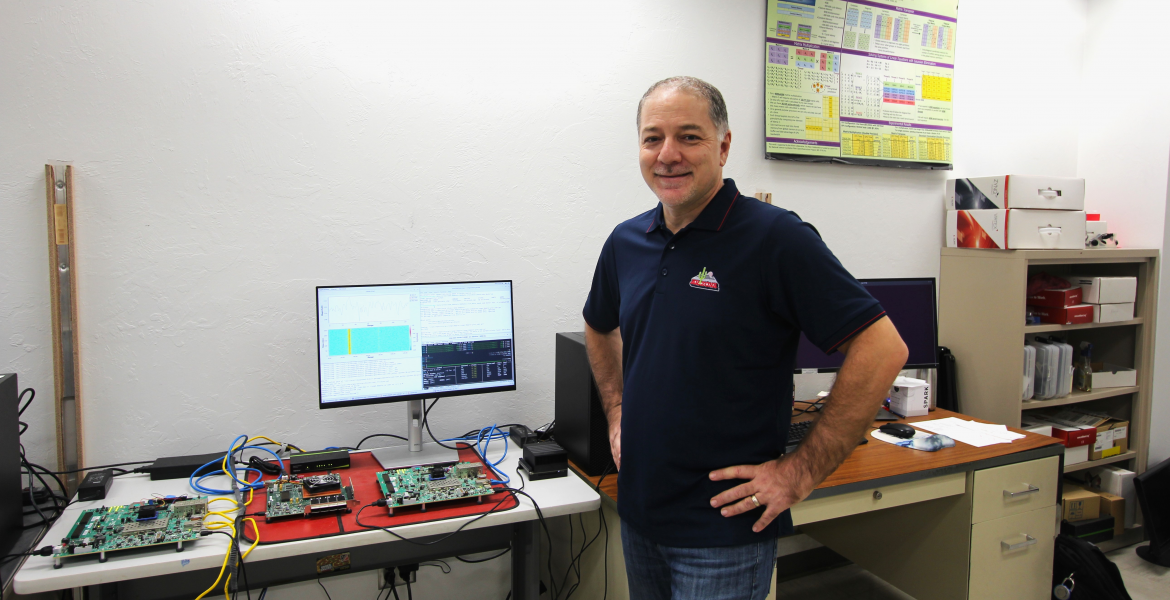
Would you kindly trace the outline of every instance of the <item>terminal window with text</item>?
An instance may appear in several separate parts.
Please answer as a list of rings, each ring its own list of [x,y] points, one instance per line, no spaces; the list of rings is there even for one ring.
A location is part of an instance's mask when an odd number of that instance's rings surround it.
[[[514,355],[514,330],[511,281],[317,287],[317,307],[320,407],[325,408],[509,390],[515,390]]]

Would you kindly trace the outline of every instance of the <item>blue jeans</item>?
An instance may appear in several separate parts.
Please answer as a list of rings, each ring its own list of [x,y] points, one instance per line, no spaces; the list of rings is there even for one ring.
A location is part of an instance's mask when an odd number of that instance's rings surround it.
[[[775,538],[741,546],[706,548],[682,548],[662,546],[644,537],[623,522],[621,526],[622,543],[631,600],[764,600],[768,594],[776,558],[777,543]]]

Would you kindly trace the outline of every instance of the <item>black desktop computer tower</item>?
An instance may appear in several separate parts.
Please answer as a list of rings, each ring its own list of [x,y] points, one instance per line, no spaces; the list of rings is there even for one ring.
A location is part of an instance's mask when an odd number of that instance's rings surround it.
[[[21,468],[18,414],[19,388],[16,374],[0,374],[0,553],[7,554],[14,546],[22,533],[23,519],[23,510],[21,496]]]
[[[608,436],[608,426],[586,353],[584,332],[564,332],[556,334],[555,401],[555,439],[567,452],[571,461],[588,475],[600,476],[612,460]]]

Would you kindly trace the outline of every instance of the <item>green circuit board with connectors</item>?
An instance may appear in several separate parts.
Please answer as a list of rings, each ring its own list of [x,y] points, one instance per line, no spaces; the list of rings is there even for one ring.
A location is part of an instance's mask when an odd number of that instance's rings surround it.
[[[329,473],[320,475],[306,476],[290,475],[267,481],[265,487],[267,497],[265,516],[266,522],[291,517],[310,517],[318,515],[339,512],[351,512],[350,502],[354,500],[353,485],[344,486],[340,474]]]
[[[474,498],[481,502],[483,497],[495,493],[481,463],[472,462],[458,462],[460,463],[417,466],[379,472],[376,477],[391,515],[396,508],[419,506],[425,511],[427,504]]]
[[[60,568],[62,558],[97,554],[101,563],[106,561],[108,552],[163,545],[175,545],[177,551],[182,551],[184,543],[194,541],[202,536],[204,519],[208,511],[208,498],[204,496],[190,498],[184,497],[156,498],[125,505],[88,509],[82,512],[66,537],[62,539],[54,554],[54,567]]]

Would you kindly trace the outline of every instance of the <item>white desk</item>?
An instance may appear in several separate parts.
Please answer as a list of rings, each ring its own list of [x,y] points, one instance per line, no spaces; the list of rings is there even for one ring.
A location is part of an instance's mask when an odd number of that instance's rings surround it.
[[[352,553],[352,572],[508,547],[512,543],[513,595],[518,600],[538,598],[539,576],[539,523],[531,500],[518,494],[519,507],[487,515],[444,542],[424,547],[402,541],[379,529],[322,538],[266,545],[262,541],[248,557],[246,567],[251,588],[318,578],[314,561],[320,556],[347,551]],[[121,597],[148,598],[192,597],[213,583],[228,546],[227,536],[211,535],[186,545],[182,553],[170,547],[109,553],[107,563],[99,563],[97,556],[65,559],[60,569],[54,569],[52,557],[30,556],[14,578],[14,591],[25,594],[80,587],[91,587],[91,597],[115,597],[113,587],[101,585],[120,582]],[[72,504],[50,530],[41,545],[57,542],[66,536],[81,512],[89,508],[125,504],[149,498],[151,494],[193,494],[186,479],[151,481],[148,475],[117,476],[106,500]],[[584,481],[573,476],[526,483],[524,491],[532,495],[546,518],[597,510],[601,497]],[[393,529],[406,538],[432,538],[449,533],[476,517],[472,516],[404,526]],[[517,462],[522,453],[509,439],[510,449],[499,469],[511,477],[513,485],[518,485]],[[208,487],[226,489],[229,484],[226,476],[206,479]],[[489,450],[489,460],[497,460],[504,449]],[[228,502],[214,503],[217,511],[232,506]],[[359,498],[359,507],[376,499]],[[248,512],[264,510],[254,503]],[[195,594],[186,594],[192,587],[199,587]]]

